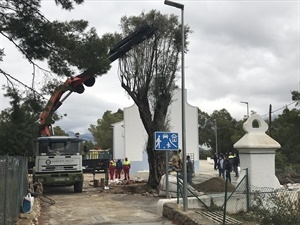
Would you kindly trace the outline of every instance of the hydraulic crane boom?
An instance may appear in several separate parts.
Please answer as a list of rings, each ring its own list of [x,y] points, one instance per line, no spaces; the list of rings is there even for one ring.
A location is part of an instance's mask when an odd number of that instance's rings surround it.
[[[54,113],[62,104],[69,96],[72,92],[76,92],[80,94],[84,92],[84,88],[83,84],[89,87],[93,86],[95,82],[95,74],[91,74],[86,71],[79,75],[72,77],[67,78],[67,80],[56,88],[53,93],[40,117],[40,121],[39,136],[52,136],[51,131],[52,117]],[[153,26],[145,25],[123,39],[113,47],[110,51],[108,55],[108,59],[112,62],[126,54],[134,46],[139,44],[153,35],[156,29]],[[62,95],[67,91],[69,91],[63,99],[61,99]]]

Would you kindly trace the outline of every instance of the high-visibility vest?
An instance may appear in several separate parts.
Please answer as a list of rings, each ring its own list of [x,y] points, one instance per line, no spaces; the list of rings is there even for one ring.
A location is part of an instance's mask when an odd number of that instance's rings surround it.
[[[115,169],[116,165],[117,164],[113,161],[111,161],[109,167],[110,171],[111,170]]]
[[[123,164],[124,169],[129,169],[130,167],[130,161],[128,160],[126,161],[124,161]]]
[[[125,161],[124,160],[123,165],[130,165],[130,161],[128,160],[129,161]]]

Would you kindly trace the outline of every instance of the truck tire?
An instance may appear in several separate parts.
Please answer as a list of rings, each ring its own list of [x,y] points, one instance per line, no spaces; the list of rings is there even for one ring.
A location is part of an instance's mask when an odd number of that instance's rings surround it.
[[[74,184],[74,192],[79,193],[81,193],[83,188],[83,182],[81,181],[82,182],[78,182]]]

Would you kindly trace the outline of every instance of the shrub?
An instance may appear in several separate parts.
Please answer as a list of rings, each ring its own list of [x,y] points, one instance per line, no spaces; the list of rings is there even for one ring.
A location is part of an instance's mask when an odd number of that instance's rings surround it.
[[[286,224],[293,225],[300,224],[300,192],[291,191],[275,191],[275,192],[264,194],[257,194],[255,197],[256,206],[253,209],[257,218],[261,224],[268,225],[279,225]]]

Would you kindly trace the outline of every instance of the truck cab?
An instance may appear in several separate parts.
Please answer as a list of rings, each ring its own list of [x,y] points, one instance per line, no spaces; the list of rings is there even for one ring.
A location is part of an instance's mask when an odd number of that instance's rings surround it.
[[[74,186],[74,192],[82,192],[83,182],[82,157],[81,146],[83,140],[77,137],[61,136],[51,136],[47,137],[41,137],[37,138],[35,148],[35,166],[33,170],[33,182],[41,182],[47,186]]]

